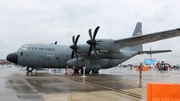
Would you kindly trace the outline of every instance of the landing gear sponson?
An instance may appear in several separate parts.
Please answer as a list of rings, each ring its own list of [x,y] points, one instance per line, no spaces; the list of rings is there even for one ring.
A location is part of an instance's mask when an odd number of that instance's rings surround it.
[[[27,66],[29,67],[26,68],[27,72],[32,72],[34,68],[32,67]],[[99,70],[92,70],[92,73],[98,74],[99,72]],[[75,69],[77,68],[74,69],[75,73],[79,73],[79,69]],[[86,73],[90,73],[91,70],[85,70]],[[83,69],[81,69],[81,73],[83,73]]]

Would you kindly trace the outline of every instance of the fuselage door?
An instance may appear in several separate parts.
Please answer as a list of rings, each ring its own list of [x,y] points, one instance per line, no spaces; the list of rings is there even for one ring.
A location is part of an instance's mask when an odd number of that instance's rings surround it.
[[[44,64],[44,57],[40,56],[38,59],[38,66],[43,66]]]

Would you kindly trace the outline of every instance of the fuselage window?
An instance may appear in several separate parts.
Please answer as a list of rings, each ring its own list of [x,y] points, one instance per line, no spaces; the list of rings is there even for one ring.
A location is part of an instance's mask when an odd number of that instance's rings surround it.
[[[21,52],[21,56],[23,56],[23,52]]]
[[[26,45],[24,45],[19,49],[24,50],[30,50],[30,46]]]

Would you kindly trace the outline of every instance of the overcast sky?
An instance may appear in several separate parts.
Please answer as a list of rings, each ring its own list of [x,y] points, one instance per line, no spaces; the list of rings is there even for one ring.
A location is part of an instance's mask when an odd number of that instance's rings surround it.
[[[180,28],[180,14],[179,12],[180,8],[179,4],[179,0],[0,0],[0,59],[5,59],[8,53],[14,52],[22,45],[28,43],[53,43],[58,40],[58,44],[68,45],[72,45],[72,36],[75,35],[81,34],[80,38],[78,43],[83,44],[89,39],[88,30],[90,28],[94,29],[97,26],[101,26],[96,38],[120,39],[132,36],[135,26],[137,22],[142,22],[143,28],[143,34],[146,34],[178,28]],[[152,50],[163,49],[170,49],[174,52],[168,53],[164,53],[151,56],[157,60],[163,60],[172,64],[180,64],[180,44],[180,37],[178,37],[156,42],[145,44],[143,50],[148,50],[151,45]],[[124,63],[133,63],[141,61],[145,58],[149,58],[149,55],[139,55],[141,56],[136,56]]]

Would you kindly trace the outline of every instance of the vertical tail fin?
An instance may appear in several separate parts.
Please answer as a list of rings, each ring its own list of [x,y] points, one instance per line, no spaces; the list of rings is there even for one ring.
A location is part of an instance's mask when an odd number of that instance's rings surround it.
[[[142,35],[142,23],[141,22],[137,22],[134,32],[132,36]],[[142,51],[143,49],[142,45],[139,45],[131,47],[132,50],[137,51]]]
[[[141,22],[137,22],[134,32],[132,36],[142,35],[142,23]]]

